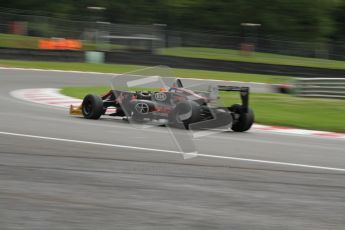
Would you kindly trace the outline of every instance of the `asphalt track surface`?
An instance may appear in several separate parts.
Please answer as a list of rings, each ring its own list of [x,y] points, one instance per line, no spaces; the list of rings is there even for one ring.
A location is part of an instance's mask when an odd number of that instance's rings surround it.
[[[106,119],[92,121],[68,116],[67,111],[58,108],[24,102],[9,95],[12,90],[31,88],[57,88],[65,86],[109,84],[109,75],[11,70],[1,69],[0,74],[0,229],[275,229],[345,229],[345,139],[339,139],[251,132],[245,133],[221,133],[197,138],[195,143],[202,156],[184,160],[181,154],[173,153],[177,149],[164,127],[137,129],[120,120]],[[325,169],[318,167],[310,168],[306,166],[323,166],[331,169]],[[296,166],[277,162],[300,164]],[[245,159],[263,160],[256,162]],[[222,156],[217,159],[210,155]],[[230,157],[243,158],[237,160]]]

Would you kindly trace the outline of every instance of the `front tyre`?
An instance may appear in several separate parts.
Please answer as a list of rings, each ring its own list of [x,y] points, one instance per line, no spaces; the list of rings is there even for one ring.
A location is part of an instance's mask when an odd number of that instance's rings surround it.
[[[250,129],[255,120],[254,113],[252,109],[248,108],[248,110],[247,112],[243,112],[239,113],[239,118],[234,123],[231,128],[234,132],[244,132]]]
[[[83,116],[87,119],[99,119],[104,112],[103,102],[101,98],[99,96],[91,94],[85,96],[82,103],[82,112]]]

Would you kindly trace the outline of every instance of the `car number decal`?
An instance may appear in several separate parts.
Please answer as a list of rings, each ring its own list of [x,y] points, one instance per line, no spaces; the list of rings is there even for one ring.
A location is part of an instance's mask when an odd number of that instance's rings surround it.
[[[154,95],[156,100],[159,101],[165,101],[167,99],[167,95],[164,93],[155,93],[155,95]]]

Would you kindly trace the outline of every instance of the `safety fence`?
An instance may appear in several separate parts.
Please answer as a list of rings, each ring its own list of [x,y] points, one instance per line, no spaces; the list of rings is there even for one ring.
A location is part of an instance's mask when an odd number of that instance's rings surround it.
[[[174,30],[167,25],[162,24],[140,25],[124,24],[107,22],[99,18],[93,18],[90,12],[90,18],[81,18],[77,20],[68,20],[62,17],[61,18],[36,15],[31,15],[25,12],[5,10],[0,7],[0,46],[4,47],[25,48],[30,39],[51,38],[62,38],[79,40],[82,42],[84,50],[110,51],[115,50],[134,50],[158,53],[160,48],[181,47],[199,47],[252,51],[267,53],[290,55],[291,60],[297,58],[295,56],[328,59],[345,60],[345,45],[341,43],[337,43],[330,41],[318,42],[292,41],[274,37],[261,33],[251,33],[241,34],[230,31],[206,31],[202,32],[188,31],[180,31]],[[29,48],[38,48],[37,42],[31,44]],[[196,49],[194,55],[202,55],[200,50]],[[21,36],[1,36],[4,34],[13,34]],[[223,54],[219,53],[214,55],[224,56],[228,53]],[[14,45],[9,46],[10,43]]]
[[[298,78],[296,79],[295,88],[295,92],[297,96],[310,97],[333,98],[345,99],[345,78]]]

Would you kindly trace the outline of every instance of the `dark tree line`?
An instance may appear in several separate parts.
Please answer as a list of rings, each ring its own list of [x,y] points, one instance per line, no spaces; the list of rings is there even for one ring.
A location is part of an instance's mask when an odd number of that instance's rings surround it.
[[[102,20],[119,23],[149,24],[158,23],[167,24],[169,29],[187,31],[216,31],[229,34],[240,34],[243,29],[240,24],[244,22],[250,22],[262,25],[259,30],[261,36],[276,38],[282,38],[306,41],[327,41],[332,40],[345,42],[345,0],[213,0],[96,0],[61,0],[57,1],[37,0],[18,0],[6,1],[0,2],[0,7],[23,9],[30,13],[73,19],[85,20],[98,18]],[[101,6],[107,9],[98,12],[87,9],[87,6]]]

